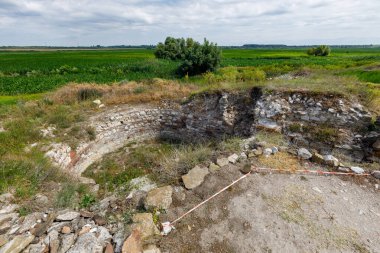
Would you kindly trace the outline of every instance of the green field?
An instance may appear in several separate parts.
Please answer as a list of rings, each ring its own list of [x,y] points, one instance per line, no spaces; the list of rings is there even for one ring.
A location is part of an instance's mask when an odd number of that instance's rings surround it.
[[[9,95],[32,94],[45,92],[66,84],[70,82],[82,82],[111,83],[125,81],[150,79],[154,78],[177,79],[176,70],[180,63],[166,60],[158,60],[154,58],[153,50],[143,49],[128,49],[124,50],[63,51],[0,51],[0,95]],[[307,56],[304,49],[223,49],[222,67],[229,66],[252,66],[257,67],[265,71],[269,77],[304,67],[322,69],[339,70],[341,74],[356,75],[362,81],[380,83],[380,48],[372,49],[334,49],[329,57],[319,57]],[[367,69],[363,66],[375,65],[373,69]]]

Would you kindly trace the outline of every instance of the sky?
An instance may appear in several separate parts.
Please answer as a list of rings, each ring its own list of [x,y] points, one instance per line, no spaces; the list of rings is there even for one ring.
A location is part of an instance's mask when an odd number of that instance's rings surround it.
[[[199,41],[205,38],[220,45],[267,44],[305,45],[326,44],[380,44],[380,0],[253,0],[249,1],[229,0],[0,0],[0,46],[59,46],[126,45],[157,44],[168,36],[177,37],[191,37]]]

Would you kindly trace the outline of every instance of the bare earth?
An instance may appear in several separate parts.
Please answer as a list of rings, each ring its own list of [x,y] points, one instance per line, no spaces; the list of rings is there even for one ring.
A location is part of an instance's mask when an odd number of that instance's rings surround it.
[[[328,176],[269,174],[253,174],[203,206],[176,224],[176,230],[161,239],[159,246],[163,252],[177,253],[184,252],[290,252],[380,252],[380,191],[375,189],[375,182],[370,179],[357,179]],[[216,172],[208,175],[204,183],[193,191],[186,191],[186,200],[180,200],[180,194],[176,194],[172,207],[162,219],[162,221],[173,220],[181,214],[242,175],[239,171],[237,166],[231,165]]]

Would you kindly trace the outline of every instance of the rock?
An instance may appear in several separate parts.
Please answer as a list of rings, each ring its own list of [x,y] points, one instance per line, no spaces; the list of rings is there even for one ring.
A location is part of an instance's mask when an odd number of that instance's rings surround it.
[[[323,155],[324,163],[329,166],[338,167],[340,163],[338,159],[331,155],[325,155],[324,157]]]
[[[0,211],[0,215],[3,214],[7,214],[12,213],[18,210],[19,206],[20,205],[12,204],[11,205],[7,205],[3,208]]]
[[[195,166],[194,168],[189,171],[186,175],[182,176],[182,179],[187,189],[193,189],[202,184],[206,175],[210,174],[209,173],[208,169],[204,167]]]
[[[337,170],[340,172],[349,173],[350,171],[350,169],[345,167],[339,166]]]
[[[49,204],[49,200],[48,199],[45,195],[39,194],[37,194],[34,198],[35,203],[38,205],[43,206],[47,206]]]
[[[264,148],[263,154],[268,157],[269,156],[272,154],[272,149],[270,148],[266,148],[265,150]]]
[[[265,119],[260,119],[256,125],[258,129],[262,129],[264,130],[277,132],[281,132],[282,128],[274,121]]]
[[[0,249],[0,253],[18,253],[22,251],[33,241],[35,237],[32,235],[17,235],[17,236],[12,239],[14,240],[12,240],[7,243]]]
[[[32,253],[43,253],[48,251],[48,250],[45,244],[41,241],[35,244],[30,244],[26,250],[23,252],[27,251],[25,252]]]
[[[107,197],[101,200],[98,204],[98,205],[91,207],[92,212],[94,210],[99,210],[103,211],[107,210],[111,203],[115,202],[116,200],[117,202],[117,197],[113,195],[108,197]]]
[[[379,139],[375,141],[375,144],[374,142],[372,146],[375,151],[380,151],[380,139]]]
[[[80,235],[73,246],[66,252],[69,253],[77,253],[82,252],[103,253],[103,247],[101,243],[99,242],[97,236],[92,233],[86,233],[81,235]]]
[[[279,152],[279,149],[277,147],[273,147],[271,148],[272,150],[272,154],[275,154]]]
[[[240,155],[240,159],[245,160],[248,158],[247,154],[244,152],[243,151]]]
[[[93,103],[97,105],[101,105],[101,101],[98,99],[96,100],[94,100]]]
[[[323,164],[325,160],[324,160],[323,156],[318,153],[314,153],[312,157],[312,161],[320,164]]]
[[[51,213],[47,218],[46,222],[37,224],[34,228],[30,230],[31,233],[37,237],[41,236],[42,235],[46,232],[53,222],[56,216],[56,214],[55,213]]]
[[[306,149],[305,148],[302,148],[298,149],[298,157],[304,160],[308,160],[308,159],[312,158],[313,155]]]
[[[37,221],[39,220],[40,222],[43,218],[43,213],[34,213],[30,214],[25,217],[21,227],[20,228],[18,232],[20,234],[25,232],[28,231],[33,228],[37,225]]]
[[[4,223],[16,220],[18,218],[18,214],[16,213],[11,213],[7,214],[4,214],[0,215],[0,225],[4,224]]]
[[[115,253],[119,253],[122,252],[122,248],[124,241],[126,237],[124,227],[124,225],[122,224],[113,236],[113,239],[112,237],[115,247]]]
[[[218,165],[214,163],[210,163],[209,168],[210,171],[213,172],[214,172],[220,169],[220,165],[219,167]]]
[[[12,225],[9,221],[8,222],[4,222],[1,226],[0,224],[0,234],[4,234],[6,233],[11,229]]]
[[[359,167],[350,167],[350,170],[357,174],[363,174],[365,172],[364,169],[363,169]]]
[[[244,174],[247,174],[248,173],[252,170],[251,165],[252,164],[246,163],[241,169],[240,167],[240,171]]]
[[[128,185],[130,189],[132,189],[127,199],[131,199],[136,192],[140,191],[144,192],[148,192],[158,187],[157,186],[148,176],[142,176],[144,177],[139,177],[131,180]]]
[[[218,158],[216,162],[217,165],[221,167],[225,166],[229,164],[228,158],[224,158],[224,157],[222,158]]]
[[[91,225],[89,224],[85,224],[87,225],[83,226],[81,230],[80,230],[78,235],[80,236],[86,233],[90,232],[91,228]]]
[[[101,104],[97,107],[102,108],[106,107],[105,106],[104,104]]]
[[[134,223],[133,226],[132,224],[133,229],[137,229],[141,234],[141,236],[142,240],[160,234],[159,231],[155,225],[153,221],[153,217],[151,213],[139,213],[134,215],[132,219]]]
[[[93,218],[94,216],[95,215],[91,212],[87,211],[81,211],[80,213],[80,217],[81,216],[85,218]]]
[[[234,154],[228,157],[228,161],[233,164],[235,164],[238,160],[239,156],[236,154]]]
[[[66,234],[61,237],[61,243],[59,247],[58,253],[64,253],[68,251],[74,243],[75,241],[75,234]]]
[[[3,193],[5,194],[1,194],[0,197],[0,203],[9,203],[14,200],[14,196],[10,193]]]
[[[58,221],[71,221],[75,219],[80,217],[80,213],[79,212],[69,211],[71,212],[66,212],[57,216],[56,219]]]
[[[185,200],[186,197],[185,190],[183,187],[179,186],[175,186],[173,189],[173,201],[181,202]]]
[[[61,233],[66,234],[67,234],[71,233],[71,228],[68,226],[64,226],[61,231]]]
[[[169,208],[172,202],[172,196],[173,190],[171,186],[166,186],[158,188],[157,188],[150,191],[147,195],[145,202],[145,208],[148,209],[152,208],[167,209]]]
[[[4,234],[0,235],[0,247],[1,247],[7,243],[9,242],[8,236]]]
[[[371,175],[374,177],[378,179],[380,179],[380,171],[373,171]]]
[[[59,238],[59,234],[56,230],[52,230],[47,236],[49,244],[48,243],[49,247],[50,253],[58,253],[58,249],[60,244]]]
[[[103,217],[99,215],[95,215],[93,218],[95,222],[98,226],[103,226],[108,222]]]
[[[161,253],[161,250],[155,245],[149,245],[145,247],[144,246],[143,253]]]
[[[104,252],[105,253],[114,253],[114,251],[113,247],[111,243],[108,243]]]
[[[141,233],[137,230],[133,230],[132,233],[127,239],[124,243],[122,249],[122,253],[142,253],[143,249],[142,250]]]

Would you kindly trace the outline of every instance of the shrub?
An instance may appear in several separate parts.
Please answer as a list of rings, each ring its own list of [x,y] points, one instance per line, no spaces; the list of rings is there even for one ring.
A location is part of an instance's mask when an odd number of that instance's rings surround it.
[[[208,42],[205,38],[203,45],[197,42],[190,38],[186,39],[176,39],[171,37],[167,37],[164,43],[159,43],[156,48],[155,55],[158,58],[163,59],[178,60],[183,61],[177,72],[182,75],[195,75],[204,73],[210,71],[216,70],[220,63],[221,59],[221,51],[216,44]]]
[[[309,55],[320,56],[328,56],[330,54],[331,50],[329,46],[325,45],[321,45],[321,46],[310,48],[307,50],[307,54]]]

